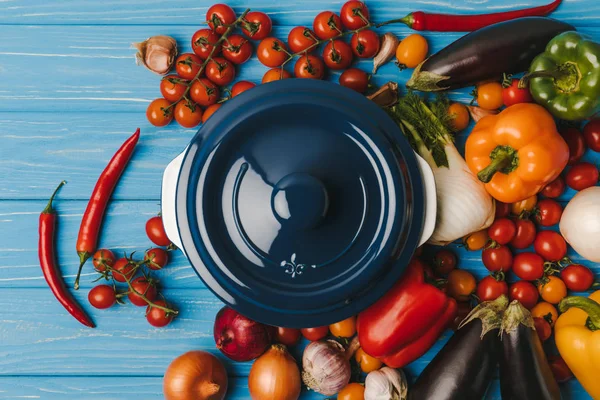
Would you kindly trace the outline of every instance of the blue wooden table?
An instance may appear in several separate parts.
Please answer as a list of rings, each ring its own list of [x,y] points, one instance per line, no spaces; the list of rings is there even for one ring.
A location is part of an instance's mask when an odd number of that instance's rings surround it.
[[[213,318],[222,304],[207,290],[181,254],[175,254],[169,267],[159,273],[164,294],[180,308],[180,317],[166,329],[153,329],[144,319],[144,309],[128,305],[104,311],[92,310],[85,299],[94,279],[89,262],[83,275],[82,288],[76,294],[98,323],[98,329],[87,329],[71,318],[55,300],[42,277],[37,259],[37,221],[49,195],[60,180],[69,180],[55,204],[60,215],[58,254],[67,282],[72,285],[78,262],[74,248],[79,222],[96,179],[119,144],[139,126],[143,130],[139,147],[111,202],[100,245],[121,252],[142,251],[151,245],[144,232],[145,221],[159,211],[161,175],[166,164],[184,148],[196,130],[185,130],[174,124],[166,128],[153,128],[146,120],[144,112],[149,102],[159,96],[159,77],[135,65],[130,44],[156,34],[175,36],[182,50],[189,51],[190,36],[198,29],[211,2],[139,0],[121,1],[84,1],[0,0],[0,399],[34,398],[59,400],[90,399],[146,400],[162,398],[162,376],[171,359],[193,348],[216,352],[212,335]],[[400,17],[415,10],[473,13],[544,4],[549,0],[375,0],[367,2],[375,22]],[[248,7],[270,13],[275,24],[274,34],[284,40],[293,25],[310,25],[315,14],[327,8],[338,12],[343,1],[235,0],[228,2],[239,12]],[[596,0],[567,0],[554,15],[600,40],[600,2]],[[251,364],[224,362],[232,378],[228,399],[248,399],[247,377]],[[484,277],[479,253],[467,253],[453,245],[461,257],[460,266]],[[239,70],[239,78],[259,82],[266,69],[254,58]],[[410,71],[399,73],[393,63],[382,68],[374,80],[377,85],[393,79],[405,83]],[[420,372],[447,339],[448,332],[428,354],[406,368],[412,377]],[[432,33],[426,35],[434,52],[462,35]],[[589,399],[577,381],[564,385],[564,399]],[[388,28],[402,38],[411,31],[397,24]],[[468,90],[451,93],[454,99],[468,101]],[[500,399],[496,381],[487,399]],[[357,66],[370,71],[371,61],[360,61]],[[304,393],[303,399],[322,399],[319,395]],[[586,159],[598,161],[597,155],[588,153]],[[568,200],[573,193],[568,191],[561,200]],[[459,149],[464,143],[464,135],[458,141]],[[330,74],[329,79],[337,80],[338,74]]]

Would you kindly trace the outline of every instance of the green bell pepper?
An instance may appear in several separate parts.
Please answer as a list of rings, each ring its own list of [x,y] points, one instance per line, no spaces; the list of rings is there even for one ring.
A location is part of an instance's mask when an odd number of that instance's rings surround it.
[[[544,53],[536,57],[531,64],[530,69],[519,85],[523,88],[529,80],[530,91],[536,102],[548,109],[556,118],[572,121],[582,120],[590,117],[600,111],[600,44],[587,39],[578,32],[570,31],[559,35],[549,42]]]

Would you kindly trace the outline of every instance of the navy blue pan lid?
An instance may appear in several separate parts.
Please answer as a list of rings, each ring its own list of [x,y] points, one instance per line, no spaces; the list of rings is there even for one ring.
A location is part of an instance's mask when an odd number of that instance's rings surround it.
[[[329,82],[297,79],[289,79],[258,86],[228,101],[202,127],[191,142],[183,159],[176,188],[176,218],[183,249],[202,280],[220,299],[248,317],[276,326],[301,327],[327,325],[356,314],[376,301],[396,282],[417,247],[424,221],[424,190],[415,154],[397,126],[377,105],[354,91]]]

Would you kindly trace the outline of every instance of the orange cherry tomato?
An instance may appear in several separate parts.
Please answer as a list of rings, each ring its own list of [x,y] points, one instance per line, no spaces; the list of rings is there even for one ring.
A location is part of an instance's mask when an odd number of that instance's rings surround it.
[[[519,216],[523,211],[527,211],[529,212],[533,210],[537,204],[538,198],[537,200],[537,195],[534,195],[521,201],[514,203],[511,204],[511,214]]]
[[[215,103],[217,104],[213,104],[206,108],[202,116],[202,123],[205,123],[209,118],[209,117],[213,115],[215,111],[216,111],[223,105],[219,103]]]
[[[377,370],[381,368],[383,364],[380,360],[369,355],[360,347],[355,354],[355,359],[364,373],[369,373],[373,371]]]
[[[158,98],[160,99],[156,99],[150,103],[146,111],[146,115],[149,122],[153,125],[159,127],[166,126],[172,121],[173,117],[173,109],[170,102],[163,98]]]
[[[337,400],[364,400],[365,387],[361,384],[357,383],[350,383],[339,392],[337,396]]]
[[[567,294],[567,289],[565,284],[559,277],[553,276],[548,276],[546,282],[538,283],[538,290],[543,300],[549,303],[554,304],[558,304]]]
[[[202,120],[202,109],[196,104],[184,100],[176,104],[174,114],[175,120],[183,127],[188,128],[192,128],[198,125]]]
[[[271,68],[277,67],[282,65],[284,61],[288,58],[288,54],[286,52],[286,48],[284,43],[278,39],[273,37],[269,37],[262,40],[258,46],[257,51],[257,56],[260,62],[264,65]]]
[[[465,270],[455,269],[449,273],[447,283],[447,294],[458,301],[467,301],[471,295],[476,289],[477,284],[475,278],[472,274]]]
[[[466,106],[462,104],[458,103],[452,103],[448,109],[448,114],[453,117],[452,122],[453,127],[457,131],[461,131],[465,129],[469,124],[470,118],[468,110]]]
[[[416,68],[420,63],[424,61],[427,56],[428,50],[428,44],[426,39],[422,36],[418,34],[412,34],[401,41],[396,50],[396,57],[399,64],[407,68]]]
[[[487,82],[489,83],[484,83],[477,86],[477,102],[480,107],[487,110],[496,110],[503,106],[503,89],[502,85],[498,82]]]
[[[262,84],[283,79],[287,79],[292,77],[290,73],[284,69],[280,68],[272,68],[265,73],[262,79]]]
[[[323,79],[325,72],[325,67],[322,59],[316,56],[312,55],[302,55],[297,61],[295,65],[294,71],[296,78],[319,79]]]
[[[550,315],[549,319],[551,320],[551,324],[553,327],[558,317],[558,313],[556,307],[549,303],[544,301],[542,301],[535,305],[531,310],[532,317],[537,318],[542,318],[546,319],[547,316]]]
[[[486,229],[483,230],[479,231],[466,236],[463,240],[463,242],[467,250],[472,251],[477,251],[483,249],[489,240],[489,237]]]
[[[344,320],[330,325],[329,328],[331,334],[337,337],[341,337],[348,338],[353,337],[356,333],[356,317],[353,316]]]

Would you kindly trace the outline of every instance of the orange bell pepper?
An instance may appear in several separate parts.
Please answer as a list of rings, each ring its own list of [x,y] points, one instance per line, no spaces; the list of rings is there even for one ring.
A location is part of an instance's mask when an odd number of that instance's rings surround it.
[[[535,195],[562,172],[568,161],[569,151],[567,144],[558,132],[554,120],[549,112],[539,105],[527,103],[513,105],[497,115],[488,116],[480,120],[467,140],[465,158],[470,169],[485,185],[486,189],[491,196],[504,203],[514,203]]]

